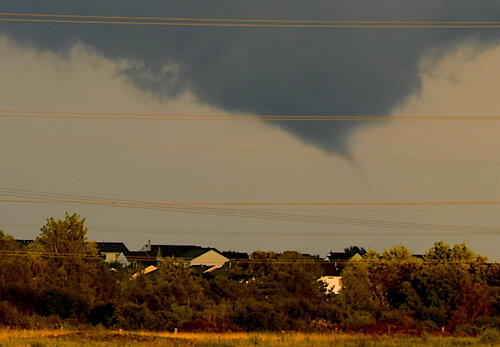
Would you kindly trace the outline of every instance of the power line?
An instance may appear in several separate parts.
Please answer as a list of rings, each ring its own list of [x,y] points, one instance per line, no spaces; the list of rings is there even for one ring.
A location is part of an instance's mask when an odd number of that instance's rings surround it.
[[[399,161],[416,162],[416,161],[423,162],[434,163],[457,164],[472,164],[493,165],[500,165],[500,162],[496,161],[482,160],[460,160],[450,159],[416,158],[396,156],[371,155],[359,155],[355,157],[362,158],[366,160],[376,160]]]
[[[382,259],[364,259],[360,261],[356,260],[325,260],[316,258],[314,259],[275,259],[271,258],[235,259],[229,259],[229,263],[240,263],[267,265],[294,264],[318,264],[318,265],[335,263],[350,264],[367,264],[388,265],[392,263],[408,263],[411,261],[416,261],[420,264],[436,264],[440,263],[457,264],[469,264],[478,262],[478,259],[427,259],[423,260],[416,257],[411,258],[390,260]],[[104,260],[104,256],[100,254],[67,253],[15,250],[0,250],[0,256],[31,257],[35,257],[56,258],[68,260],[73,259]],[[127,257],[132,261],[157,261],[156,256],[134,256]],[[163,258],[158,262],[189,262],[195,258],[174,258]]]
[[[176,229],[169,228],[159,229],[120,227],[89,226],[87,228],[89,233],[99,232],[108,233],[117,233],[122,234],[126,233],[139,234],[159,234],[163,235],[167,234],[192,235],[220,235],[239,236],[243,237],[247,236],[274,237],[326,237],[330,238],[335,237],[347,237],[372,236],[383,237],[408,235],[408,232],[394,231],[385,231],[374,234],[373,232],[343,231],[326,232],[316,231],[299,232],[277,231],[273,230],[269,231],[253,230],[251,232],[231,230],[208,230]],[[4,230],[14,229],[31,230],[36,229],[40,229],[40,225],[30,224],[3,224]],[[420,234],[416,236],[424,236],[435,235],[435,231],[428,231],[430,233]],[[458,230],[457,232],[447,232],[447,234],[464,234]]]
[[[126,16],[83,15],[63,14],[50,14],[28,13],[18,13],[2,12],[0,16],[27,17],[25,16],[36,17],[61,18],[99,19],[117,19],[140,20],[165,21],[196,21],[219,22],[240,22],[287,23],[311,23],[340,24],[345,23],[350,24],[354,23],[359,24],[386,24],[390,23],[405,24],[458,24],[462,25],[475,24],[500,24],[500,21],[393,21],[371,20],[312,20],[290,19],[246,19],[212,18],[180,17]]]
[[[0,199],[0,202],[7,203],[81,203],[97,205],[122,205],[160,207],[166,207],[170,206],[177,207],[185,207],[194,206],[198,207],[205,206],[239,206],[252,207],[256,206],[263,207],[269,206],[284,207],[293,206],[310,207],[327,206],[331,207],[338,206],[450,206],[487,205],[500,205],[500,201],[477,200],[463,201],[380,201],[336,202],[317,201],[317,202],[298,201],[290,202],[228,202],[206,201],[156,201],[134,200],[107,200],[103,199],[99,200],[77,199],[44,199],[36,198],[34,199]]]
[[[380,220],[371,220],[356,218],[343,218],[337,217],[270,212],[260,210],[238,209],[227,207],[272,206],[375,206],[437,206],[450,205],[454,206],[461,205],[500,205],[500,201],[465,201],[389,202],[170,202],[148,201],[116,200],[97,198],[89,199],[83,196],[77,196],[4,188],[0,188],[0,194],[17,197],[16,199],[0,199],[0,202],[9,203],[78,204],[100,205],[118,207],[124,207],[174,212],[201,214],[228,217],[239,217],[296,222],[346,225],[355,226],[400,229],[454,232],[469,234],[482,234],[493,235],[500,234],[500,229],[496,228],[467,226],[433,224],[427,223],[416,223]]]
[[[1,250],[0,251],[0,255],[7,256],[40,256],[52,258],[61,258],[66,259],[70,258],[87,259],[102,259],[103,256],[95,254],[71,253],[48,252],[28,251]]]
[[[280,155],[317,156],[339,156],[338,154],[328,153],[328,154],[318,151],[307,151],[285,150],[263,148],[237,147],[224,145],[218,146],[189,145],[174,143],[145,142],[139,141],[118,140],[109,138],[103,139],[66,137],[60,136],[31,136],[7,135],[2,139],[12,139],[16,140],[25,139],[36,141],[63,142],[70,142],[74,144],[107,145],[161,148],[169,150],[217,152]],[[387,161],[416,162],[449,164],[491,165],[495,166],[500,165],[500,161],[484,160],[466,160],[435,158],[424,158],[397,156],[357,154],[354,157],[372,161]]]
[[[194,18],[168,17],[144,17],[122,16],[106,16],[51,14],[21,13],[5,13],[0,13],[0,21],[7,22],[57,23],[62,24],[94,24],[140,26],[187,27],[228,27],[267,28],[338,29],[423,29],[495,29],[500,28],[500,22],[496,21],[391,21],[347,20],[296,20],[262,19]]]
[[[210,114],[203,114],[199,115],[191,114],[138,113],[114,112],[85,112],[61,111],[0,110],[0,118],[23,118],[46,119],[80,119],[103,120],[151,120],[174,121],[192,120],[193,121],[260,121],[299,122],[355,122],[394,121],[496,121],[500,120],[500,115],[459,116],[451,115],[437,115],[433,116],[423,115],[412,116],[396,115],[389,116],[383,115],[370,116],[366,115],[324,115],[320,116],[308,115],[260,115],[256,114],[238,115]]]

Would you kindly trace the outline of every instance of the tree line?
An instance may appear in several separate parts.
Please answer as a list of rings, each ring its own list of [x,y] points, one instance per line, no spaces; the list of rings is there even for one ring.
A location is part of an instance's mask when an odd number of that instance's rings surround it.
[[[95,244],[86,238],[85,220],[75,213],[60,220],[48,219],[37,238],[30,245],[21,245],[11,236],[0,230],[0,325],[25,328],[55,328],[63,326],[80,327],[98,326],[113,328],[170,331],[177,329],[187,331],[321,331],[334,329],[364,331],[404,331],[418,333],[422,331],[443,331],[474,334],[488,328],[500,329],[500,267],[498,263],[489,264],[485,258],[470,251],[465,244],[451,246],[439,241],[421,257],[414,257],[406,247],[398,246],[380,253],[362,249],[363,259],[346,263],[342,272],[343,290],[337,295],[328,293],[319,278],[324,272],[316,258],[291,251],[280,253],[255,251],[247,262],[231,262],[229,267],[218,276],[199,274],[175,259],[161,261],[156,272],[147,275],[131,277],[138,270],[105,263]]]

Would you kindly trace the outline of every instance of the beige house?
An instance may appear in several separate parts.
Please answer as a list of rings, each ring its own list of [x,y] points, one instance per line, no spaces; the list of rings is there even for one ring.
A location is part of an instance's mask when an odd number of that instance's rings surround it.
[[[326,293],[329,294],[333,293],[334,294],[339,294],[342,288],[342,277],[340,276],[323,276],[317,280],[323,282],[326,286]]]
[[[213,249],[209,250],[204,252],[195,257],[190,260],[190,266],[206,266],[221,267],[230,260],[217,251]]]
[[[108,263],[115,262],[119,263],[125,267],[129,265],[129,261],[127,260],[127,256],[129,252],[127,248],[124,243],[120,242],[96,242],[96,244],[100,254],[104,257],[104,261]]]
[[[162,259],[171,258],[184,262],[189,266],[198,266],[212,268],[220,268],[230,260],[221,253],[217,249],[191,245],[157,245],[149,243],[140,249],[142,252],[146,252],[151,259],[156,259],[156,261],[161,261]]]

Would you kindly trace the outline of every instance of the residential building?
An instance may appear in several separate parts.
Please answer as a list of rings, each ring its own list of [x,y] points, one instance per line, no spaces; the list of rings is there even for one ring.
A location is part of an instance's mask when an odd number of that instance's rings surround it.
[[[106,263],[116,262],[120,263],[124,267],[128,266],[130,263],[127,258],[127,256],[130,252],[123,242],[96,242],[96,244],[100,254],[104,256],[104,259]]]
[[[140,251],[145,253],[149,259],[154,259],[158,262],[164,259],[171,258],[185,263],[189,266],[199,266],[211,268],[219,268],[229,261],[229,259],[216,249],[192,245],[158,245],[149,243],[142,247]]]

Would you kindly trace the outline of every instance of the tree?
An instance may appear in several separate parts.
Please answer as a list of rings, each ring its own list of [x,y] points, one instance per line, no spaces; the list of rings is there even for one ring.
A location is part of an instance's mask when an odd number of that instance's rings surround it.
[[[243,328],[265,330],[279,330],[302,329],[307,328],[309,324],[318,314],[319,308],[325,301],[324,286],[318,280],[322,273],[318,258],[291,251],[287,251],[281,254],[273,252],[253,252],[248,266],[246,270],[246,278],[242,279],[240,284],[241,294],[235,298],[234,305],[235,310],[234,317],[234,322]],[[269,317],[263,320],[263,316]]]
[[[20,254],[16,254],[17,251],[19,251],[19,246],[16,240],[11,235],[7,234],[0,230],[0,288],[6,287],[4,286],[13,280],[18,276],[18,272],[16,271],[16,267],[19,263],[19,258]]]
[[[423,305],[421,312],[421,318],[430,320],[439,326],[446,326],[453,328],[458,325],[467,323],[472,324],[479,318],[488,314],[492,303],[488,297],[487,286],[487,270],[486,259],[471,252],[465,244],[458,244],[452,247],[440,241],[435,243],[433,247],[427,251],[424,257],[425,264],[415,282],[415,289],[421,298]]]
[[[88,241],[86,237],[87,231],[84,225],[85,219],[76,214],[70,215],[66,212],[64,220],[56,220],[52,218],[47,219],[47,223],[41,229],[41,234],[35,239],[34,243],[36,250],[48,253],[80,255],[89,255],[93,256],[97,255],[97,248],[95,243]]]
[[[176,328],[187,328],[201,323],[204,318],[203,312],[206,306],[206,300],[205,289],[202,284],[202,278],[192,274],[191,270],[183,263],[179,263],[173,259],[165,259],[159,265],[158,271],[123,282],[121,300],[117,310],[118,325],[123,328],[134,329],[172,330]]]
[[[362,256],[368,252],[362,247],[356,246],[349,246],[351,247],[344,248],[344,252],[349,255],[349,258],[353,257],[354,255],[358,254],[361,256]]]
[[[0,228],[0,251],[14,251],[19,249],[19,246],[16,240],[11,235],[7,234],[2,230]]]
[[[365,261],[352,261],[347,264],[342,272],[342,290],[339,295],[339,300],[344,316],[343,323],[349,326],[359,327],[371,325],[375,324],[381,312],[388,309],[383,305],[384,300],[377,292],[376,283],[372,282],[370,274],[370,265]]]
[[[45,315],[57,314],[63,318],[75,316],[80,319],[85,319],[92,307],[96,305],[99,301],[106,300],[105,296],[110,294],[109,286],[113,286],[113,282],[109,277],[109,272],[105,268],[103,260],[99,257],[95,243],[88,241],[86,237],[87,230],[84,225],[85,220],[77,214],[70,215],[66,212],[64,220],[47,219],[47,223],[41,228],[41,233],[33,242],[31,249],[34,253],[32,263],[40,295],[38,309],[40,314]]]
[[[33,306],[29,300],[33,297],[32,284],[33,277],[26,254],[20,252],[20,248],[18,243],[12,236],[7,234],[0,230],[0,301],[5,301],[12,306],[11,314],[5,314],[4,316],[14,317],[13,312],[18,312],[22,314],[30,314],[33,310]],[[15,318],[13,322],[4,321],[5,324],[15,324]],[[3,312],[0,312],[1,317]]]
[[[386,316],[389,323],[398,323],[412,314],[422,306],[421,301],[413,287],[414,282],[423,265],[423,261],[415,256],[404,246],[397,246],[384,251],[377,261],[372,261],[371,266],[372,281],[377,284],[378,295],[384,298],[391,308],[393,312]]]
[[[490,320],[491,324],[500,330],[500,263],[494,263],[489,266],[486,277],[488,285],[489,292],[489,296],[492,301],[492,316]]]

